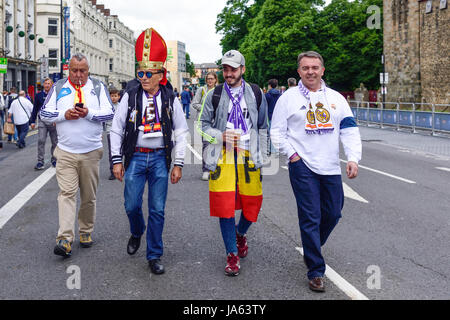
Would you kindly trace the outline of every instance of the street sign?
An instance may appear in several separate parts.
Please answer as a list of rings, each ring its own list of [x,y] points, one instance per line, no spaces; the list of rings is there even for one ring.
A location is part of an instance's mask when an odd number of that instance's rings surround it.
[[[381,89],[381,94],[387,94],[387,87],[386,86],[382,86]]]
[[[0,73],[7,73],[7,69],[8,59],[6,58],[0,58]]]
[[[49,77],[49,70],[48,61],[48,57],[41,57],[40,60],[41,61],[40,70],[41,80],[42,80]]]
[[[383,79],[383,73],[380,73],[380,84],[387,84],[388,82],[389,76],[388,78],[388,73],[384,73],[384,82]]]
[[[63,64],[63,70],[69,70],[69,68],[68,64]]]

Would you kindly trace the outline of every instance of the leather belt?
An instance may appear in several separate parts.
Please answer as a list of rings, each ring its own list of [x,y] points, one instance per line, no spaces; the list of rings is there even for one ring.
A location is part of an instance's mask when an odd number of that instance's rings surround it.
[[[146,153],[157,152],[155,151],[163,150],[163,148],[159,148],[153,149],[141,147],[136,147],[135,150],[135,152]]]

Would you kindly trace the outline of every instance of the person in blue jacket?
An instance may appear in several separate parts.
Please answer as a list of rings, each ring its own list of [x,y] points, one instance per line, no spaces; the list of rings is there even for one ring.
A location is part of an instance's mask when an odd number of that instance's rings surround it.
[[[186,86],[185,85],[184,90],[181,94],[181,102],[183,106],[183,110],[187,119],[189,119],[189,110],[191,99],[191,94],[188,87]]]

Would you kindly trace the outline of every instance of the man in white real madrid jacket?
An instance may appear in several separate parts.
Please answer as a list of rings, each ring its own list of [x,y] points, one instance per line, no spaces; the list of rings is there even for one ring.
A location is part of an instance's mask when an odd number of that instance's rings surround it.
[[[78,213],[79,230],[81,247],[90,247],[93,243],[91,236],[93,231],[96,212],[96,195],[99,177],[99,162],[103,155],[102,138],[102,122],[111,120],[115,114],[105,85],[98,80],[89,78],[89,66],[87,58],[81,54],[76,54],[70,59],[69,70],[69,78],[61,80],[54,84],[40,112],[41,120],[50,123],[55,123],[58,136],[58,143],[54,153],[56,160],[56,175],[60,191],[58,197],[59,221],[59,229],[54,253],[66,257],[70,256],[72,252],[71,245],[74,239],[74,229],[76,214],[76,199],[78,188],[80,191],[81,204]]]
[[[294,194],[297,202],[299,222],[305,262],[308,269],[309,288],[314,291],[325,291],[323,279],[325,271],[325,262],[321,252],[321,248],[340,219],[344,199],[339,156],[339,139],[342,143],[348,160],[346,168],[347,177],[351,179],[356,177],[358,173],[358,163],[361,158],[361,141],[359,131],[351,110],[345,98],[337,92],[326,86],[322,78],[325,69],[323,59],[319,53],[313,51],[309,51],[298,55],[298,70],[301,80],[298,85],[287,90],[278,100],[272,117],[271,138],[275,146],[289,158],[289,175]]]

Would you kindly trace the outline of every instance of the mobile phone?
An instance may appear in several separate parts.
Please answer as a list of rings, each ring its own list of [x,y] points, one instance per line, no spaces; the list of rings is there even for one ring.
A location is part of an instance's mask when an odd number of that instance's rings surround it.
[[[76,103],[75,106],[80,108],[84,108],[84,103]]]

